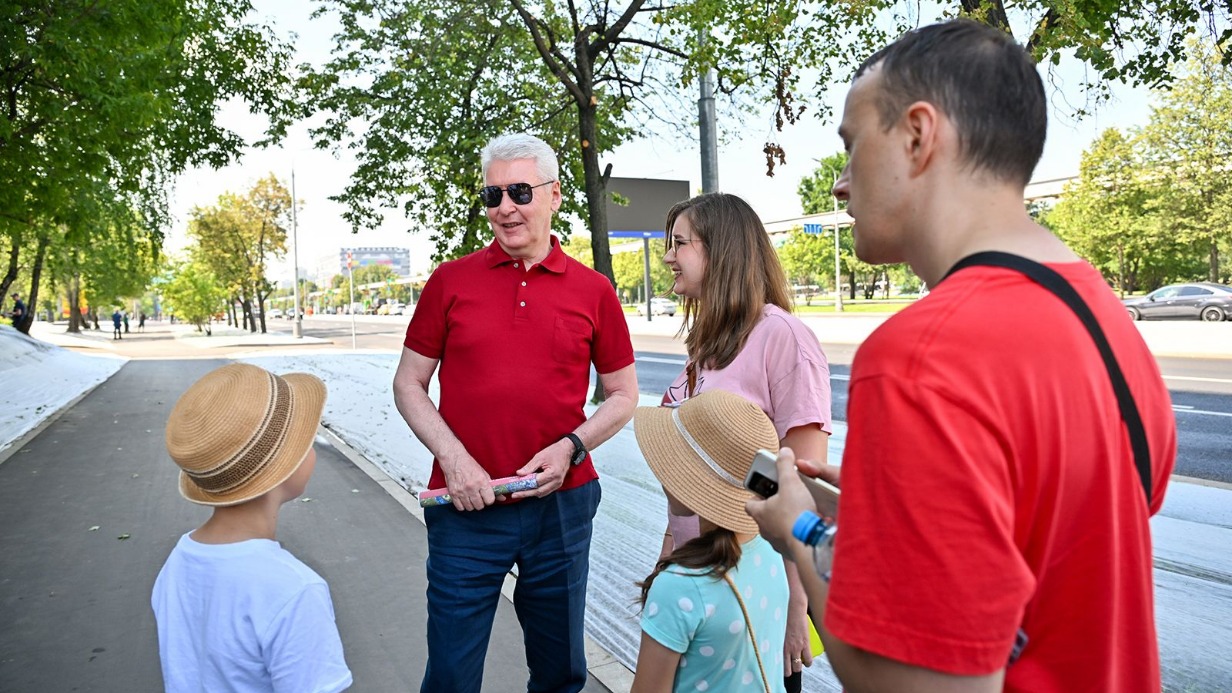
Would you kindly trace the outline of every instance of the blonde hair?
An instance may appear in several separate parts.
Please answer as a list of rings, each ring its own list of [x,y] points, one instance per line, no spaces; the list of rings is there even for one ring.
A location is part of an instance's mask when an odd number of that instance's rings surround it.
[[[689,356],[689,397],[693,394],[696,368],[720,369],[729,365],[744,346],[750,333],[762,316],[765,305],[772,304],[791,312],[792,302],[785,274],[759,217],[743,199],[731,194],[709,193],[676,204],[668,213],[666,227],[670,248],[672,228],[678,218],[687,217],[696,240],[700,240],[706,253],[707,265],[702,282],[700,299],[685,298],[683,302],[684,321],[681,328]]]

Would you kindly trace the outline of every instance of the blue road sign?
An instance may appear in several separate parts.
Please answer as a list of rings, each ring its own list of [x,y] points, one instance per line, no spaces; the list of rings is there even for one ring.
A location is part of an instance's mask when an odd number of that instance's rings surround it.
[[[640,231],[618,230],[609,231],[609,237],[651,238],[665,238],[665,231]]]
[[[820,224],[816,224],[811,223],[807,224],[804,224],[803,228],[805,233],[810,234],[821,234],[823,231],[823,226]]]

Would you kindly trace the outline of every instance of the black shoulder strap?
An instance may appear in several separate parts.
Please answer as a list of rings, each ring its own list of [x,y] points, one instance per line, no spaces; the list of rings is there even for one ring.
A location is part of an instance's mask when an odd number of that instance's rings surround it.
[[[1140,414],[1126,380],[1103,331],[1089,307],[1077,292],[1061,275],[1044,265],[1020,256],[1007,253],[990,251],[977,253],[962,259],[947,272],[945,278],[964,268],[975,266],[992,266],[1015,270],[1025,275],[1058,297],[1073,310],[1093,339],[1106,366],[1117,400],[1121,415],[1127,427],[1135,463],[1146,497],[1148,508],[1152,498],[1152,487],[1150,455],[1146,433]]]

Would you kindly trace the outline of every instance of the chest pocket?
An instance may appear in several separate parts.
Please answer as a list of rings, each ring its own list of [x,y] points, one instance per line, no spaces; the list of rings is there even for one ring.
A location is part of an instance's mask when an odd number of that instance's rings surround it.
[[[572,365],[589,362],[593,332],[591,325],[583,319],[569,316],[558,316],[555,321],[553,337],[553,358],[559,364]]]

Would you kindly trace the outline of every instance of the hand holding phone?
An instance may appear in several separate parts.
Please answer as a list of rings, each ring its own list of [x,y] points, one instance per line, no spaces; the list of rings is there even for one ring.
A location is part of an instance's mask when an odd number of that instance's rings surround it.
[[[757,452],[745,480],[746,488],[767,499],[777,493],[779,486],[777,467],[777,454],[764,449]],[[838,513],[839,489],[828,482],[798,473],[813,499],[819,514],[831,520],[835,519]]]

